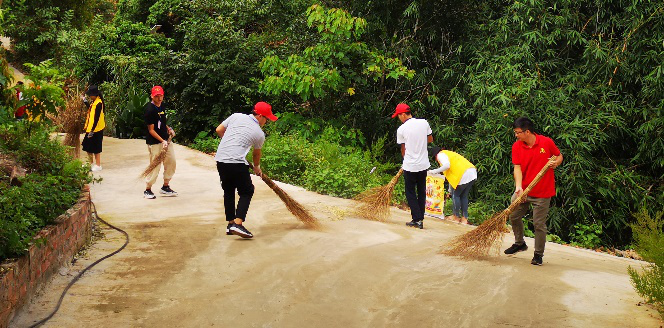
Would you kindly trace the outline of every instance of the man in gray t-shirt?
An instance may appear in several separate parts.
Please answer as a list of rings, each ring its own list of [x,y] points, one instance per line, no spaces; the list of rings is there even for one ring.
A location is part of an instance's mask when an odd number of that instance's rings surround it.
[[[265,135],[262,128],[268,120],[276,122],[277,118],[273,113],[270,105],[265,102],[257,102],[251,115],[237,113],[233,114],[225,120],[216,128],[216,132],[221,138],[215,157],[222,188],[224,192],[224,203],[226,219],[228,223],[226,231],[227,235],[235,234],[244,238],[252,238],[253,236],[243,225],[254,191],[254,187],[249,172],[249,164],[246,159],[249,150],[253,148],[252,156],[254,173],[259,176],[263,173],[260,168],[261,149],[265,140]],[[235,199],[236,190],[239,196],[236,210]]]

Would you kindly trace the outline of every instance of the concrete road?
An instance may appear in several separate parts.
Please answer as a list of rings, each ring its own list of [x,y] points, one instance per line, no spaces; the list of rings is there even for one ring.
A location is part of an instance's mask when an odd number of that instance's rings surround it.
[[[44,327],[443,327],[660,327],[659,315],[649,307],[640,305],[641,300],[631,286],[626,270],[628,266],[641,267],[640,262],[548,243],[543,267],[530,265],[531,251],[480,261],[466,261],[437,254],[443,244],[472,228],[435,219],[426,219],[424,231],[404,226],[409,219],[408,212],[394,209],[389,223],[371,222],[353,218],[351,213],[352,201],[325,196],[284,185],[289,194],[312,210],[325,227],[322,231],[309,231],[289,213],[276,195],[260,179],[253,177],[256,190],[246,225],[256,236],[250,240],[226,235],[221,190],[213,157],[176,145],[177,171],[171,185],[180,195],[147,200],[142,195],[144,184],[137,176],[147,164],[147,149],[143,141],[105,138],[104,143],[102,181],[92,186],[92,196],[101,217],[126,230],[132,241],[124,251],[100,264],[88,273],[71,289],[59,311]],[[12,326],[25,327],[50,313],[66,283],[86,265],[119,247],[124,241],[119,233],[105,228],[106,237],[95,244],[71,267],[64,268],[48,287],[16,316]],[[511,245],[512,237],[507,235],[503,247]]]

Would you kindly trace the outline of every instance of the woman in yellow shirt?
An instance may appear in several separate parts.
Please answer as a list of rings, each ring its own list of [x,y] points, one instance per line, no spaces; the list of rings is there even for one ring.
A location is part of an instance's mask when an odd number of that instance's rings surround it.
[[[100,157],[102,150],[103,134],[105,126],[104,113],[104,105],[102,95],[101,93],[95,85],[90,85],[86,93],[86,95],[90,97],[91,103],[89,106],[88,113],[85,125],[85,135],[82,144],[83,150],[88,153],[88,159],[91,164],[91,172],[102,171],[101,161]],[[92,160],[93,154],[96,164],[96,166]]]
[[[468,224],[468,194],[477,179],[477,171],[474,165],[460,154],[447,150],[443,150],[439,147],[432,147],[432,155],[436,161],[440,164],[440,168],[428,171],[430,174],[438,174],[442,172],[449,184],[452,190],[453,210],[453,215],[446,218],[464,224]]]

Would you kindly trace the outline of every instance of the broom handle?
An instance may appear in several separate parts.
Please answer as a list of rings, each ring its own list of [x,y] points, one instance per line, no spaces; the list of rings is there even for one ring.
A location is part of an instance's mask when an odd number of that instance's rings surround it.
[[[396,182],[403,173],[403,169],[401,168],[395,176],[394,176],[390,182],[390,184],[396,184]]]
[[[519,205],[525,200],[528,194],[542,178],[549,169],[548,162],[540,171],[526,189],[524,189],[522,193],[515,199],[505,211],[505,212],[510,213]],[[557,157],[553,155],[551,159],[555,159]]]

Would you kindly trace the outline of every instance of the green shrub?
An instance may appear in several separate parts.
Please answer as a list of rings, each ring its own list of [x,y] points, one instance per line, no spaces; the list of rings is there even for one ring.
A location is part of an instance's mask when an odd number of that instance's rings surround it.
[[[602,245],[602,242],[600,237],[602,234],[602,226],[596,223],[590,224],[577,223],[574,227],[574,230],[570,236],[572,245],[578,246],[586,248],[594,249]]]
[[[208,132],[202,131],[197,134],[192,144],[188,145],[192,148],[209,154],[211,153],[215,153],[217,149],[220,139],[216,135],[212,136],[208,136]]]
[[[631,224],[635,245],[636,252],[648,263],[640,274],[636,269],[629,267],[628,270],[632,283],[639,294],[656,307],[664,319],[664,227],[663,211],[658,212],[652,217],[644,206],[639,212],[634,215],[637,223]]]
[[[50,139],[49,131],[42,127],[33,130],[31,136],[27,136],[27,127],[22,123],[18,123],[10,127],[6,126],[0,128],[0,152],[11,155],[17,159],[18,163],[27,169],[28,173],[25,177],[21,178],[22,186],[10,186],[6,180],[0,180],[0,260],[21,255],[26,251],[34,236],[40,229],[62,214],[78,200],[83,185],[91,181],[87,168],[82,166],[81,162],[70,157],[67,152],[67,147],[62,145],[57,141]]]
[[[292,133],[284,135],[272,133],[266,141],[263,152],[263,168],[275,179],[289,183],[297,184],[309,190],[331,195],[350,198],[369,188],[387,183],[392,178],[387,172],[396,171],[395,165],[390,166],[379,162],[375,154],[370,151],[363,151],[358,147],[339,145],[339,139],[335,139],[339,134],[336,128],[328,127],[315,142],[311,142],[297,133]]]

